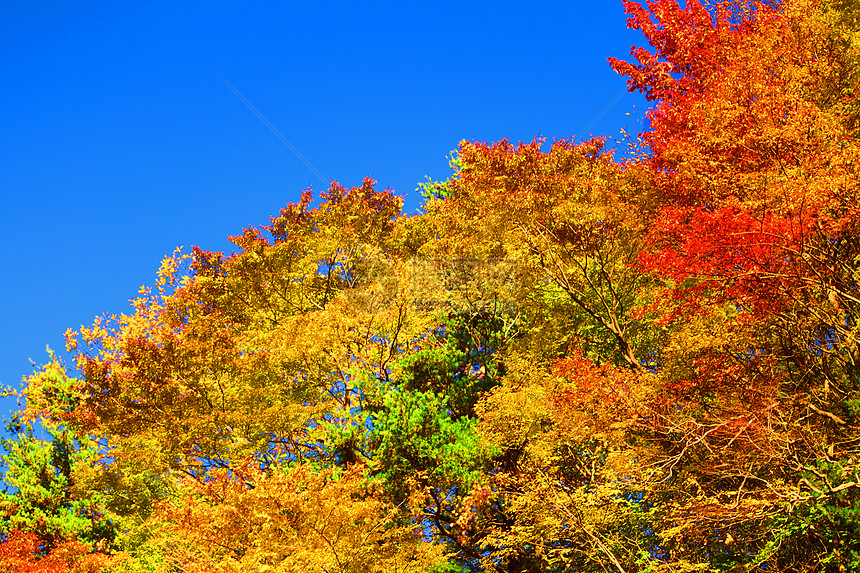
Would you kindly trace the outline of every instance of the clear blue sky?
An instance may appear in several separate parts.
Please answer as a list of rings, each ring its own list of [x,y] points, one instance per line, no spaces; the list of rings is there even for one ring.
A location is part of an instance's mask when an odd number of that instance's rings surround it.
[[[607,65],[607,56],[627,56],[631,45],[643,43],[640,34],[628,30],[620,0],[524,2],[246,2],[218,0],[207,2],[44,2],[5,2],[0,30],[0,239],[7,250],[0,278],[0,383],[17,387],[33,361],[46,362],[45,345],[63,351],[62,332],[91,322],[97,314],[126,312],[140,285],[152,283],[161,258],[179,246],[229,251],[227,237],[250,225],[260,225],[311,184],[318,191],[323,183],[220,80],[226,78],[326,177],[354,187],[367,175],[407,197],[407,210],[418,207],[417,182],[449,176],[446,155],[463,139],[487,141],[579,136],[626,85]],[[587,131],[615,137],[625,125],[636,131],[646,103],[640,96],[627,94]],[[0,402],[2,416],[14,408],[14,399]]]

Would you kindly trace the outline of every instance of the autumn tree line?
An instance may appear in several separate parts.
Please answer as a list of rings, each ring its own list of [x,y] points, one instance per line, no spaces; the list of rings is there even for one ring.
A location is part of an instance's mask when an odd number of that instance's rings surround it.
[[[629,26],[640,30],[650,46],[609,64],[652,101],[645,132],[617,141],[460,142],[449,179],[422,184],[425,200],[416,214],[403,214],[401,198],[367,180],[354,189],[335,184],[317,196],[308,191],[261,227],[231,238],[236,252],[178,251],[164,260],[153,287],[142,288],[128,315],[106,317],[66,335],[71,364],[54,357],[24,382],[25,408],[8,423],[13,437],[3,441],[6,492],[0,495],[0,570],[16,572],[392,572],[481,573],[550,572],[860,571],[860,192],[860,1],[849,0],[729,1],[703,5],[697,1],[653,0],[642,5],[625,0]]]

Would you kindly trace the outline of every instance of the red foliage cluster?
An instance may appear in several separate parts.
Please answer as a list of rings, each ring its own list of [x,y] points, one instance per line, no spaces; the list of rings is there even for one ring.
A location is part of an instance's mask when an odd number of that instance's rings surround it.
[[[23,533],[19,531],[11,531],[0,545],[0,570],[12,573],[69,573],[73,571],[89,571],[85,563],[76,563],[89,553],[89,548],[77,541],[66,542],[46,553],[37,535],[33,533]]]

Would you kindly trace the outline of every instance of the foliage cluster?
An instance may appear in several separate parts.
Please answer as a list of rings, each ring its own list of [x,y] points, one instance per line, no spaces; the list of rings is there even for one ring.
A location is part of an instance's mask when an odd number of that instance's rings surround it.
[[[26,408],[9,425],[16,437],[3,441],[6,491],[0,495],[0,570],[53,572],[525,572],[860,571],[860,140],[860,3],[854,0],[727,1],[704,5],[697,1],[649,0],[643,5],[625,0],[629,26],[640,30],[652,47],[633,49],[634,62],[611,60],[611,65],[654,102],[647,127],[620,161],[604,141],[460,142],[448,181],[423,183],[424,204],[419,214],[403,214],[401,199],[368,179],[350,190],[335,183],[316,199],[309,190],[271,219],[271,225],[232,237],[237,252],[178,251],[164,260],[153,288],[142,288],[129,315],[107,317],[66,336],[74,364],[55,357],[25,381]]]

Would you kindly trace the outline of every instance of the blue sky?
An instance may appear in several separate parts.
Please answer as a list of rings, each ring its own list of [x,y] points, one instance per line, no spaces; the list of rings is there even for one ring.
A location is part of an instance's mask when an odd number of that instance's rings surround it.
[[[0,276],[0,383],[16,387],[33,366],[47,360],[46,345],[63,350],[62,332],[91,322],[96,315],[126,312],[140,285],[153,283],[160,260],[178,246],[230,251],[226,237],[262,223],[311,184],[318,191],[323,183],[221,80],[225,77],[325,177],[353,187],[368,175],[406,197],[407,211],[420,205],[415,187],[428,176],[440,180],[450,175],[446,157],[461,139],[485,141],[551,139],[589,134],[617,136],[623,126],[637,132],[646,104],[640,95],[627,94],[601,116],[626,85],[605,61],[608,56],[625,57],[642,36],[628,29],[620,0],[520,2],[260,2],[41,2],[6,2],[0,25],[0,235],[7,252]],[[16,405],[8,398],[0,404],[4,416]]]

